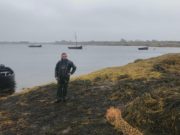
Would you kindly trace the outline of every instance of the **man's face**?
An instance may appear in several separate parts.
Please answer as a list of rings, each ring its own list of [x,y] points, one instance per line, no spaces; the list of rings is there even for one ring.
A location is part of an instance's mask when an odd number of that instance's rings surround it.
[[[67,59],[67,54],[62,54],[61,57],[63,59]]]

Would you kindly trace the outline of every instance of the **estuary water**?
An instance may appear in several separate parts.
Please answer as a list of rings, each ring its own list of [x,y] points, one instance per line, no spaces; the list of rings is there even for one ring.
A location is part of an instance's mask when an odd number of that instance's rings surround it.
[[[55,66],[57,62],[60,58],[60,55],[63,51],[68,53],[68,58],[74,62],[77,67],[77,72],[72,76],[77,76],[77,75],[89,73],[106,67],[117,66],[121,66],[126,64],[132,62],[137,59],[143,59],[157,56],[169,53],[180,53],[180,48],[162,47],[150,47],[149,50],[139,51],[137,46],[86,46],[81,50],[69,50],[66,45],[45,45],[41,48],[30,48],[26,45],[0,45],[0,63],[12,68],[15,73],[16,82],[17,84],[16,91],[20,91],[22,89],[44,84],[55,81],[54,76],[54,72]]]

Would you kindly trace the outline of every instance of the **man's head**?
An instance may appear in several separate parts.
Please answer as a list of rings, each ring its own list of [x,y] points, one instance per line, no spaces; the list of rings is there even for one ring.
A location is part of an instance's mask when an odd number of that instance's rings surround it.
[[[64,60],[68,59],[67,58],[67,53],[63,52],[61,55],[61,59]]]

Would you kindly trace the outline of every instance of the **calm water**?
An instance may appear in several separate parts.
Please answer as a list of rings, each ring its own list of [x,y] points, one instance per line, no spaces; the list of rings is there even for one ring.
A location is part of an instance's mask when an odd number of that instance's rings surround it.
[[[28,48],[27,45],[17,45],[13,46],[5,45],[0,45],[0,63],[4,64],[10,67],[15,71],[17,86],[17,92],[21,89],[43,84],[55,81],[54,76],[54,71],[55,65],[59,59],[59,55],[63,52],[67,52],[69,56],[69,59],[73,61],[77,67],[77,72],[73,75],[78,75],[88,73],[105,67],[116,66],[121,66],[140,58],[147,58],[169,53],[180,53],[180,48],[151,48],[147,51],[138,51],[137,47],[123,47],[125,46],[119,47],[115,46],[111,47],[107,46],[86,46],[81,50],[67,50],[67,46],[49,45],[45,45],[41,48]]]

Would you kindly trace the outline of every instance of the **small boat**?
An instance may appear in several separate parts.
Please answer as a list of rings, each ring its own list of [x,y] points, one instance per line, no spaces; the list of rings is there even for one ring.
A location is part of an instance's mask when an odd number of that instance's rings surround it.
[[[15,81],[15,76],[14,72],[11,68],[7,67],[5,67],[5,66],[1,64],[0,67],[0,96],[3,96],[8,95],[14,93],[16,84]]]
[[[77,43],[77,36],[75,32],[75,36],[76,46],[69,46],[68,49],[83,49],[82,45],[78,46]]]
[[[82,46],[70,46],[72,47],[67,47],[70,49],[82,49]]]
[[[150,48],[148,47],[142,47],[138,48],[138,50],[148,50]]]
[[[42,45],[30,45],[27,47],[42,47]]]

